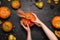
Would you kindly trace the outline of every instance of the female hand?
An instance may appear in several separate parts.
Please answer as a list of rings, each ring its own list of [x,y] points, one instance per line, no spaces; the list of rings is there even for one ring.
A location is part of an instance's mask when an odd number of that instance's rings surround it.
[[[26,27],[21,21],[21,23],[22,27],[28,32],[30,32],[30,28],[28,24],[27,25]]]
[[[17,10],[18,14],[16,14],[20,17],[25,17],[25,12],[23,10],[19,9]]]
[[[27,26],[23,25],[22,21],[21,24],[23,27],[27,32],[27,40],[32,40],[31,35],[31,33],[28,23]]]
[[[38,26],[40,26],[41,21],[39,19],[36,14],[32,12],[33,16],[34,15],[36,19],[36,21],[30,20],[33,22]],[[23,10],[19,9],[17,10],[18,14],[16,14],[20,17],[22,17],[27,18],[25,16],[25,12]],[[25,26],[24,28],[26,29]],[[27,19],[29,19],[28,17]]]
[[[31,20],[33,22],[38,26],[40,27],[42,22],[37,16],[35,13],[31,13],[35,16],[36,20],[35,21]]]
[[[50,40],[58,40],[58,39],[52,31],[41,21],[40,21],[36,15],[37,14],[31,13],[36,17],[36,21],[33,21],[36,25],[40,27],[41,26],[43,30],[49,39]]]

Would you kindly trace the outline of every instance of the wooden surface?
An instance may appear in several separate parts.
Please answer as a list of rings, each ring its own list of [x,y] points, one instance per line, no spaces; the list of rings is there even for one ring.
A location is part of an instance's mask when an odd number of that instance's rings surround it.
[[[40,9],[35,6],[31,0],[20,0],[21,2],[21,8],[20,9],[24,10],[24,12],[30,11],[35,13],[35,15],[36,13],[40,20],[41,20],[46,24],[48,28],[52,30],[54,32],[56,29],[55,30],[51,24],[51,21],[54,16],[59,15],[60,15],[60,10],[59,6],[60,8],[60,3],[57,5],[56,6],[53,2],[53,0],[51,4],[49,4],[45,1],[47,0],[43,0],[44,4],[44,5],[43,9]],[[20,19],[17,15],[17,11],[12,8],[11,6],[11,2],[9,2],[6,0],[0,0],[2,4],[0,6],[6,6],[10,8],[11,12],[11,16],[7,19],[6,20],[0,19],[1,20],[4,22],[7,21],[11,21],[13,24],[13,30],[11,32],[7,33],[2,30],[2,25],[0,25],[0,40],[7,40],[8,39],[8,35],[11,34],[15,35],[17,39],[18,40],[26,40],[26,35],[27,33],[26,32],[20,24],[19,20],[20,22]],[[32,36],[32,40],[49,40],[42,29],[37,27],[35,24],[33,27],[31,27]],[[51,9],[50,6],[52,4],[55,6],[54,9]],[[59,39],[59,38],[58,37],[58,39]]]

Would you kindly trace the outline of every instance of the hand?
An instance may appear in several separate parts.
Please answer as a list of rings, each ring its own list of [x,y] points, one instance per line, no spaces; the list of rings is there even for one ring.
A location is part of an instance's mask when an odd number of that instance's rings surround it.
[[[25,14],[23,10],[19,9],[17,10],[18,14],[16,14],[20,17],[25,17]]]
[[[29,32],[30,32],[30,28],[28,24],[27,25],[26,27],[21,21],[21,24],[26,31]]]
[[[58,40],[58,39],[50,29],[41,21],[40,21],[36,15],[37,14],[31,13],[36,17],[36,21],[34,21],[30,20],[33,22],[38,26],[40,27],[40,25],[49,39],[50,40]]]
[[[26,27],[21,21],[21,24],[23,27],[27,32],[27,40],[32,40],[31,35],[31,33],[29,25],[28,26],[28,23]]]
[[[34,21],[30,20],[33,22],[38,26],[40,27],[42,22],[40,19],[39,21],[39,19],[35,13],[31,13],[35,16],[36,20],[37,21]]]

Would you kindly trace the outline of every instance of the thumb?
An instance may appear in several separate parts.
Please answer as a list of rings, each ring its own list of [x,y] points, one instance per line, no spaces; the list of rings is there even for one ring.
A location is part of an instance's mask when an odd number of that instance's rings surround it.
[[[30,29],[29,25],[27,23],[27,28]]]
[[[28,29],[29,27],[29,25],[27,24]]]
[[[31,20],[34,24],[36,21],[32,20]]]

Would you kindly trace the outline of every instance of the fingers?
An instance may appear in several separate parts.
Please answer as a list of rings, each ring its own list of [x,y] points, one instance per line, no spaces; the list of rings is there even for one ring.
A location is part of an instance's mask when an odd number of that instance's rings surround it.
[[[20,9],[17,10],[18,14],[16,14],[20,17],[25,17],[25,15],[24,11],[23,11]]]
[[[27,26],[28,27],[29,27],[28,23]]]
[[[25,25],[21,22],[22,27],[27,31],[30,31],[30,28],[28,24],[26,25],[28,26],[23,26]]]
[[[30,31],[30,28],[28,24],[27,25],[27,31]]]
[[[30,28],[28,24],[27,23],[28,30]]]
[[[32,20],[30,20],[34,23],[36,23],[36,21]]]
[[[32,14],[36,17],[38,16],[36,14],[32,12]]]
[[[25,27],[24,25],[21,21],[22,28],[23,27],[25,29],[27,29],[26,25]]]
[[[20,9],[18,9],[17,12],[21,15],[25,15],[24,11]]]
[[[25,16],[24,15],[16,14],[20,17],[25,18]]]
[[[42,25],[39,23],[35,23],[36,25],[40,27]]]
[[[20,14],[16,14],[20,17],[22,16]]]
[[[22,13],[24,12],[20,9],[17,10],[18,13],[22,12]]]

